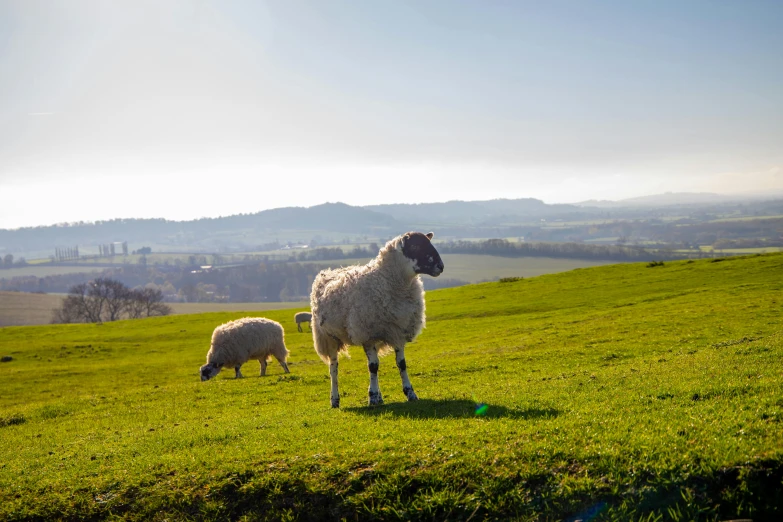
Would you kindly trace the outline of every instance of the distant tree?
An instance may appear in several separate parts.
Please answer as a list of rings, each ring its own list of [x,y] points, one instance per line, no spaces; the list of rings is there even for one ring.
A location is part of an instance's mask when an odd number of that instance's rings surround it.
[[[121,282],[116,280],[105,278],[98,278],[92,284],[90,295],[103,300],[105,307],[105,319],[108,321],[114,321],[120,319],[127,306],[127,303],[131,296],[129,288]]]
[[[163,301],[163,293],[157,289],[147,288],[131,290],[127,302],[126,308],[129,318],[137,318],[169,315],[172,311],[170,306],[166,305]]]
[[[136,290],[131,290],[122,282],[108,278],[98,278],[91,282],[74,285],[63,300],[61,307],[53,311],[52,323],[68,323],[114,321],[124,317],[137,318],[171,314],[171,308],[163,302],[163,295],[160,290],[147,288]]]
[[[51,321],[54,324],[64,324],[84,322],[84,321],[79,312],[80,308],[78,304],[76,296],[67,296],[64,300],[60,308],[54,309]]]
[[[6,254],[3,259],[3,263],[4,267],[9,267],[13,266],[14,256],[11,254]]]
[[[90,294],[91,287],[89,283],[81,283],[71,287],[69,294],[63,301],[61,308],[56,311],[53,322],[64,322],[68,323],[77,322],[101,322],[103,311],[104,301]]]

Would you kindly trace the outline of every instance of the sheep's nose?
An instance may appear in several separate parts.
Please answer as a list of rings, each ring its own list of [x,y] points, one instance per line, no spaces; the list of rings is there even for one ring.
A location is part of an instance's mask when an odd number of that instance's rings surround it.
[[[437,264],[437,268],[441,271],[443,271],[444,267],[444,263],[441,261],[440,260]]]

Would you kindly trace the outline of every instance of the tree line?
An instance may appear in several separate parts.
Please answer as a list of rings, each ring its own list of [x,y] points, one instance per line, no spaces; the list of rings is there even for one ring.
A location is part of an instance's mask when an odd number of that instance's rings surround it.
[[[149,288],[131,289],[121,282],[113,279],[101,277],[89,282],[77,284],[71,287],[60,307],[53,312],[52,323],[98,323],[123,319],[136,319],[145,317],[169,315],[172,308],[163,302],[163,295],[160,290]]]
[[[5,256],[0,256],[0,268],[4,268],[8,269],[16,267],[20,267],[27,266],[26,260],[22,257],[16,260],[15,261],[14,255],[9,253],[4,255]]]
[[[136,291],[147,289],[158,291],[165,302],[254,302],[307,301],[313,280],[320,270],[335,265],[332,260],[373,258],[377,253],[377,244],[345,251],[340,248],[320,248],[293,253],[285,260],[253,261],[237,265],[215,266],[206,269],[199,266],[129,264],[107,269],[100,273],[101,278],[115,280]],[[625,262],[682,258],[683,254],[656,252],[652,253],[640,247],[607,245],[592,245],[573,243],[514,243],[500,239],[477,242],[460,241],[437,244],[441,254],[479,254],[512,257],[540,257],[571,258]],[[8,279],[0,278],[0,290],[52,293],[70,293],[77,286],[82,296],[90,289],[78,286],[89,283],[96,275],[82,273],[78,274],[60,274],[43,277],[25,276]],[[431,289],[463,285],[465,281],[446,278],[424,278],[425,289]],[[110,321],[113,315],[110,307],[102,309]],[[128,317],[134,315],[127,310]]]
[[[471,254],[490,255],[508,257],[543,257],[622,261],[643,261],[650,260],[654,257],[661,257],[660,253],[653,254],[641,247],[610,245],[592,245],[580,243],[546,243],[510,242],[504,239],[492,239],[484,241],[454,241],[436,245],[441,254]],[[669,254],[669,258],[682,258],[682,255]]]

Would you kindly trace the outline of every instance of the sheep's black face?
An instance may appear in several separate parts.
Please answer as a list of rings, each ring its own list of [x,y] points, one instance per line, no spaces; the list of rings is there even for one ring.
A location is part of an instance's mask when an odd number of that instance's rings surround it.
[[[210,379],[217,375],[220,371],[222,369],[222,365],[218,365],[217,363],[209,363],[204,365],[200,369],[201,381],[205,381]]]
[[[414,262],[414,269],[417,274],[426,274],[435,277],[439,276],[444,270],[444,264],[438,252],[430,241],[433,236],[432,232],[425,234],[418,232],[409,232],[403,236],[402,243],[402,251],[405,256]]]

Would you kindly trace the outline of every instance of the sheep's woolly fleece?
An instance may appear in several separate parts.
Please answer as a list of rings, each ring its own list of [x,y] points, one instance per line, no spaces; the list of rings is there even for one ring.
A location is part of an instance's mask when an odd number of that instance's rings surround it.
[[[295,321],[298,323],[311,321],[311,318],[312,314],[308,312],[299,312],[295,314]]]
[[[289,353],[285,345],[283,328],[278,322],[264,318],[249,317],[232,321],[219,326],[213,332],[210,350],[207,354],[207,363],[216,363],[221,364],[225,367],[232,367],[243,364],[249,360],[265,360],[273,355],[280,360],[285,361]]]
[[[403,346],[417,337],[425,326],[425,306],[423,286],[419,278],[415,276],[414,262],[403,254],[401,246],[402,235],[388,242],[380,251],[377,257],[366,265],[347,267],[322,271],[314,281],[311,294],[311,308],[319,330],[333,339],[339,340],[339,351],[346,351],[346,345],[363,345],[368,342],[378,343],[381,354],[389,352],[395,346]],[[318,352],[321,357],[328,364],[330,354]],[[324,343],[324,348],[334,343]]]

